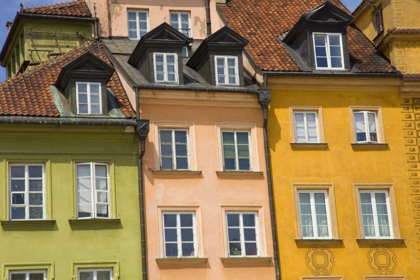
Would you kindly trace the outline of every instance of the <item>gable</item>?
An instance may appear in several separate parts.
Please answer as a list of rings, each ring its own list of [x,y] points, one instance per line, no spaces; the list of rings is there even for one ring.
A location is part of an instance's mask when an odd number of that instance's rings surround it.
[[[352,21],[353,17],[330,2],[328,1],[323,4],[315,8],[304,15],[306,21],[330,23],[335,23],[348,24]]]

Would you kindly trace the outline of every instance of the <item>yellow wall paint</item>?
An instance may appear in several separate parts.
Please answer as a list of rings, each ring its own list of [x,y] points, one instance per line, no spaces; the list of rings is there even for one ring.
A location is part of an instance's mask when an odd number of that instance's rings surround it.
[[[362,280],[364,276],[377,275],[369,265],[368,255],[373,243],[362,244],[355,241],[359,237],[356,198],[354,183],[393,183],[395,187],[401,238],[406,239],[402,245],[384,242],[378,244],[388,244],[393,252],[387,251],[391,256],[395,254],[397,262],[396,268],[392,271],[392,275],[405,275],[407,280],[416,280],[420,274],[420,270],[416,240],[416,230],[412,208],[410,184],[405,151],[404,125],[402,119],[402,108],[403,100],[399,99],[398,92],[359,91],[343,90],[339,91],[323,90],[287,90],[276,88],[275,82],[282,78],[274,78],[268,80],[268,86],[273,89],[269,115],[269,139],[273,176],[280,258],[283,280],[296,280],[303,276],[312,276],[316,274],[308,268],[315,257],[310,257],[307,264],[307,256],[312,256],[310,245],[320,245],[329,247],[329,250],[318,250],[318,252],[326,252],[326,256],[333,256],[335,265],[329,276],[343,276],[347,280]],[[330,183],[334,184],[339,236],[343,240],[343,244],[323,244],[315,242],[303,245],[297,245],[294,239],[298,237],[292,184],[296,183]],[[385,141],[390,145],[388,150],[352,150],[351,119],[349,106],[382,106]],[[291,149],[291,124],[289,106],[306,106],[322,106],[325,141],[329,144],[327,149]],[[311,80],[303,78],[300,84],[306,84]],[[318,262],[322,262],[322,257],[318,256]],[[394,267],[392,261],[388,267]]]

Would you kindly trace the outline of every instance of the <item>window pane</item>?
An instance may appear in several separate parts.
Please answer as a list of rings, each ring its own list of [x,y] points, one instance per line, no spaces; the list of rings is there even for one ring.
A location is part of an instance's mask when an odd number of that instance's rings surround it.
[[[91,213],[92,209],[90,204],[86,205],[87,204],[83,205],[78,205],[78,217],[81,218],[86,218],[91,217]]]
[[[223,146],[224,150],[224,155],[225,159],[228,158],[235,158],[236,154],[235,156],[235,146],[233,145],[225,145]]]
[[[97,205],[96,208],[97,217],[103,217],[101,218],[109,217],[108,205]]]
[[[139,15],[139,20],[142,21],[147,21],[147,12],[140,12]]]
[[[166,145],[162,144],[161,147],[161,152],[162,156],[172,156],[172,145]]]
[[[90,84],[90,92],[93,94],[99,94],[100,90],[100,85],[98,84]]]
[[[192,227],[193,225],[193,215],[191,214],[180,214],[180,217],[181,227]]]
[[[228,227],[238,227],[239,225],[239,215],[237,214],[228,214],[227,217]]]
[[[176,161],[177,167],[176,165],[177,169],[183,170],[187,170],[188,168],[188,162],[187,158],[177,158]]]
[[[100,102],[100,100],[99,95],[94,94],[96,95],[91,95],[91,103],[94,103],[99,104]]]
[[[341,47],[330,47],[330,55],[333,57],[340,57],[341,59]]]
[[[169,64],[173,64],[175,61],[175,56],[173,55],[168,55],[167,58],[167,63]]]
[[[232,256],[241,256],[242,254],[241,246],[240,243],[229,243],[229,254]]]
[[[12,207],[11,209],[11,213],[12,219],[25,219],[25,208],[23,207]]]
[[[255,215],[253,214],[243,214],[243,225],[246,227],[251,227],[249,226],[254,227],[255,225]]]
[[[300,204],[301,203],[310,203],[310,194],[308,193],[299,193]]]
[[[176,155],[179,156],[187,156],[187,146],[185,145],[181,145],[177,144],[176,147]]]
[[[43,217],[43,208],[41,207],[30,207],[29,210],[29,218],[32,219],[42,219]]]
[[[362,203],[366,203],[371,204],[371,197],[370,193],[362,193],[360,194],[361,202]]]
[[[134,31],[130,30],[129,33],[129,38],[132,39],[136,39],[137,37],[137,31]]]
[[[183,243],[182,246],[182,256],[185,257],[193,257],[194,255],[194,243]]]
[[[220,66],[218,67],[223,66],[224,66],[225,63],[223,62],[226,61],[222,58],[217,58],[217,66]],[[221,74],[220,71],[219,74]],[[221,69],[223,69],[222,67]]]
[[[96,164],[95,167],[95,173],[96,177],[107,177],[107,167],[106,165],[102,165]]]
[[[43,177],[42,170],[42,166],[30,166],[28,167],[29,177],[32,178],[41,178]]]
[[[323,36],[315,36],[315,46],[325,46],[325,37]]]
[[[176,81],[176,77],[175,74],[168,74],[168,81],[173,81],[171,82]]]
[[[326,49],[325,47],[316,47],[316,56],[319,57],[325,57],[327,56]]]
[[[307,122],[315,123],[316,121],[316,114],[314,113],[308,113],[306,114]]]
[[[175,229],[165,229],[165,241],[168,242],[173,242],[177,241],[177,230]]]
[[[164,217],[164,226],[167,227],[176,227],[177,224],[176,219],[176,214],[165,214]]]
[[[24,178],[25,176],[25,167],[23,166],[11,166],[11,174],[12,178]]]
[[[175,131],[175,142],[180,143],[187,143],[187,132],[185,131]]]
[[[250,163],[249,159],[240,159],[238,160],[239,164],[239,170],[246,171],[246,170],[250,170]]]
[[[42,180],[35,180],[31,179],[33,180],[29,180],[29,191],[41,191],[43,190],[42,183],[43,185]]]
[[[84,104],[88,103],[87,98],[88,95],[86,94],[79,94],[78,96],[78,100],[79,104],[83,103]]]
[[[87,190],[89,191],[79,191],[78,193],[79,197],[79,203],[82,204],[90,204],[92,201],[92,195],[91,191]]]
[[[173,167],[172,158],[162,158],[162,164],[161,168],[164,169],[172,169]]]
[[[80,280],[94,280],[94,276],[93,272],[80,272]]]
[[[85,83],[78,83],[78,92],[81,93],[87,93],[87,84]]]
[[[224,162],[224,169],[227,170],[235,170],[235,160],[233,159],[225,159]]]
[[[234,133],[232,132],[223,132],[223,143],[226,144],[234,144]]]
[[[11,180],[11,189],[12,193],[14,191],[25,191],[25,181],[23,180]]]
[[[129,24],[129,30],[136,30],[137,28],[137,23],[133,21],[130,21]]]
[[[43,194],[41,193],[30,193],[29,196],[29,205],[42,205],[43,203]]]
[[[97,202],[102,203],[108,203],[108,196],[107,192],[97,192]]]
[[[156,55],[155,58],[156,62],[159,63],[163,63],[164,59],[163,57],[165,56],[162,55]]]
[[[256,232],[254,228],[245,228],[244,231],[244,237],[245,241],[256,241]]]
[[[340,36],[336,35],[329,35],[329,42],[331,46],[339,46],[341,45],[340,40]]]
[[[170,143],[172,142],[172,131],[160,131],[160,140],[161,142]]]
[[[96,188],[97,190],[101,190],[105,191],[108,190],[107,181],[107,179],[105,178],[96,178]]]
[[[250,143],[248,141],[248,133],[246,132],[238,132],[237,135],[237,143],[240,144],[246,144]]]
[[[134,12],[129,12],[128,15],[128,19],[131,20],[136,20],[136,13]]]
[[[12,193],[12,204],[17,205],[25,204],[25,194],[18,194],[14,193],[13,195]]]
[[[244,158],[249,158],[249,146],[247,145],[241,145],[239,146],[238,147],[238,156],[243,158],[246,157]]]
[[[246,243],[245,246],[245,254],[248,256],[256,256],[257,254],[257,248],[256,243]]]
[[[84,104],[79,104],[79,113],[83,114],[87,114],[88,112],[88,106]]]
[[[23,272],[22,274],[12,274],[11,276],[11,280],[26,280],[26,276]]]
[[[100,114],[100,106],[98,105],[91,105],[91,114]]]
[[[111,278],[111,272],[109,271],[98,271],[97,274],[97,280],[110,280]]]
[[[302,113],[296,113],[294,114],[295,120],[295,122],[304,122],[304,114]]]
[[[363,142],[367,141],[366,137],[366,133],[362,132],[364,133],[356,133],[356,138],[357,142]]]
[[[342,59],[340,58],[331,58],[331,67],[334,68],[342,68]]]
[[[328,67],[328,65],[327,58],[318,58],[316,59],[317,61],[317,66],[320,67]]]
[[[228,229],[228,240],[231,241],[240,241],[240,232],[239,228],[231,228],[233,229]]]
[[[193,229],[181,229],[181,241],[191,241],[195,240],[193,238]]]
[[[177,257],[178,255],[178,247],[176,243],[172,243],[168,244],[165,244],[166,254],[167,257]]]

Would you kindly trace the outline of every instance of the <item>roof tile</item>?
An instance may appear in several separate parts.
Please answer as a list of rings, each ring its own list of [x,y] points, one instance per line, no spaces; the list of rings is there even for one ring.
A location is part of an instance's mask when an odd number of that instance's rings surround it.
[[[42,6],[33,7],[29,7],[23,8],[21,12],[26,13],[32,14],[55,15],[65,16],[84,17],[93,17],[87,5],[84,0],[76,0],[74,1],[57,4]]]

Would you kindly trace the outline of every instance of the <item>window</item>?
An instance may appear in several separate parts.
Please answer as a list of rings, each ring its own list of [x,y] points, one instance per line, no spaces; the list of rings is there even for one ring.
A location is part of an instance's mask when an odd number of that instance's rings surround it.
[[[161,166],[161,170],[189,170],[188,153],[188,147],[187,138],[188,134],[187,130],[163,129],[159,132],[160,142]]]
[[[47,272],[42,270],[34,270],[32,271],[14,271],[9,273],[9,280],[47,280]]]
[[[76,83],[77,89],[77,114],[102,114],[101,86],[101,83],[78,82]]]
[[[392,224],[390,212],[390,204],[389,199],[388,190],[360,190],[360,203],[362,220],[363,232],[365,238],[393,238]]]
[[[190,14],[191,13],[185,12],[171,12],[170,15],[170,23],[172,27],[173,27],[183,34],[188,38],[192,37],[191,34]]]
[[[315,191],[303,190],[298,192],[299,200],[299,206],[300,218],[301,230],[302,238],[321,238],[325,239],[327,238],[331,238],[331,230],[329,213],[328,196],[327,191],[317,190]]]
[[[374,14],[374,23],[376,31],[378,35],[384,31],[383,23],[382,8],[379,8]]]
[[[195,234],[195,217],[194,213],[180,212],[181,213],[167,212],[163,214],[163,224],[164,246],[165,257],[176,257],[180,258],[197,257],[197,250]]]
[[[243,131],[223,131],[222,134],[223,156],[224,170],[237,171],[251,171],[251,166],[250,157],[249,132]]]
[[[377,113],[373,111],[354,111],[354,120],[356,139],[356,143],[378,143],[377,117]]]
[[[340,70],[344,69],[343,53],[342,42],[342,34],[322,34],[314,33],[315,60],[316,64],[316,69],[327,70],[325,69]]]
[[[216,84],[219,85],[239,85],[238,66],[238,58],[235,56],[215,56],[216,64]]]
[[[226,215],[227,222],[228,240],[228,248],[230,257],[246,257],[259,256],[258,234],[257,229],[258,222],[257,217],[257,213],[248,212],[236,213],[231,212],[227,212]]]
[[[36,220],[45,219],[45,192],[44,165],[36,164],[14,164],[10,166],[10,220]]]
[[[83,219],[90,218],[110,218],[110,197],[109,174],[109,167],[107,164],[99,163],[78,163],[76,166],[77,188],[77,218]]]
[[[182,57],[184,58],[188,58],[189,56],[189,48],[187,47],[183,47],[182,50]]]
[[[147,33],[149,29],[148,16],[148,11],[129,11],[128,14],[128,20],[129,38],[131,39],[138,40]]]
[[[295,111],[294,113],[295,139],[296,143],[319,143],[320,141],[319,137],[318,124],[318,117],[317,112],[303,111]]]
[[[157,83],[161,82],[174,83],[178,83],[178,66],[177,55],[172,53],[154,53],[155,71],[155,79]]]
[[[113,274],[112,269],[84,269],[78,271],[78,280],[113,280]]]

